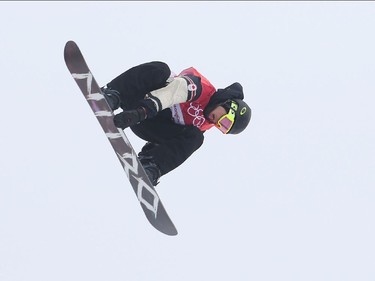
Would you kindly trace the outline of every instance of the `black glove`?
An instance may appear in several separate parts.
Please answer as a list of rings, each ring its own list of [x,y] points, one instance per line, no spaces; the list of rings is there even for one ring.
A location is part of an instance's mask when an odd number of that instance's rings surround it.
[[[147,118],[147,114],[145,108],[141,107],[138,108],[134,110],[127,110],[115,115],[113,120],[116,127],[123,129],[134,125],[146,119]]]

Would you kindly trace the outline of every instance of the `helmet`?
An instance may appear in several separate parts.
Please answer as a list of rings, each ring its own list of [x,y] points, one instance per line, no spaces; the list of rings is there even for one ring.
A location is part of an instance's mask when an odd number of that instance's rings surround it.
[[[242,132],[248,125],[250,121],[251,117],[251,109],[243,100],[239,99],[233,99],[229,101],[231,102],[235,102],[237,105],[237,107],[230,107],[235,111],[235,115],[234,122],[231,128],[227,133],[228,134],[237,134]]]

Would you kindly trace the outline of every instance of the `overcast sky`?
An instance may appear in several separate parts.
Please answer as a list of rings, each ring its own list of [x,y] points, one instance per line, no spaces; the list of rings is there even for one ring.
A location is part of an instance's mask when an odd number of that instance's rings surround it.
[[[125,281],[204,281],[208,280],[301,281],[371,281],[375,280],[375,125],[375,2],[338,2],[27,2],[1,2],[0,33],[1,125],[0,138],[0,281]],[[153,60],[165,61],[176,73],[192,65],[220,89],[236,81],[243,85],[246,99],[253,111],[252,123],[243,134],[225,137],[215,128],[206,133],[204,145],[180,167],[162,178],[156,189],[179,232],[179,236],[169,237],[155,230],[148,222],[114,152],[65,65],[63,58],[64,45],[69,39],[77,42],[98,82],[102,85],[132,66]],[[126,133],[138,152],[144,143],[126,129]]]

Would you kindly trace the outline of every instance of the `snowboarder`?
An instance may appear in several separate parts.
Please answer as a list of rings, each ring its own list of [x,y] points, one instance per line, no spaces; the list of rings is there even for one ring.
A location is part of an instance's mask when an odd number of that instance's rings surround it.
[[[167,64],[157,61],[153,61],[136,66],[126,71],[114,79],[101,89],[108,103],[113,111],[122,108],[122,112],[114,116],[114,123],[116,127],[124,129],[128,127],[139,137],[147,142],[139,153],[139,159],[154,186],[159,182],[160,177],[166,174],[180,165],[198,149],[203,144],[205,131],[215,126],[224,134],[238,134],[246,128],[250,120],[251,114],[251,108],[243,101],[244,97],[242,85],[237,82],[223,89],[216,89],[205,77],[192,67],[182,71],[179,75],[174,75]]]

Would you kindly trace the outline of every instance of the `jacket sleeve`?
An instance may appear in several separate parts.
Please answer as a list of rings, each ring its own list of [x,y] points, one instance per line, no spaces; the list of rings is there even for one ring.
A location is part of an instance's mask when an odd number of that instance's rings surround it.
[[[145,98],[152,100],[155,105],[157,111],[160,111],[164,109],[172,106],[172,105],[196,100],[200,95],[202,91],[202,87],[201,83],[200,78],[192,75],[184,75],[186,76],[175,77],[167,86],[150,92]]]

